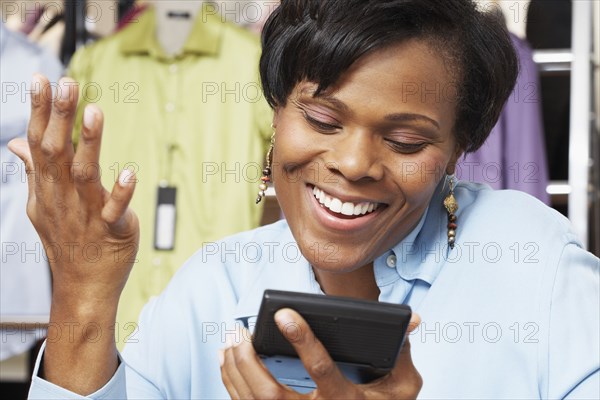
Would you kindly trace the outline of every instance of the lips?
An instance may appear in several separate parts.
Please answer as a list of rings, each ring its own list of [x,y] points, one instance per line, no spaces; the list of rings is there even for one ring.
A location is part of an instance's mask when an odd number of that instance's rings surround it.
[[[340,214],[346,216],[363,216],[377,210],[380,204],[375,202],[369,202],[369,201],[353,203],[353,202],[344,201],[327,193],[315,186],[313,189],[313,195],[321,205],[336,214]]]

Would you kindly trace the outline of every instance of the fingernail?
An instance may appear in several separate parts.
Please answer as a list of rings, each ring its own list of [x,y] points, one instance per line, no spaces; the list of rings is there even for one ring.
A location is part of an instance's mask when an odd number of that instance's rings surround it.
[[[83,121],[84,125],[87,129],[92,129],[94,125],[95,121],[96,113],[92,106],[87,106],[84,111]]]
[[[224,349],[219,349],[218,352],[219,363],[221,367],[224,365]]]
[[[283,326],[287,326],[286,325],[295,323],[295,322],[292,318],[291,314],[285,309],[281,309],[276,312],[274,316],[275,322]]]
[[[239,327],[237,325],[234,332],[230,332],[225,335],[225,348],[228,348],[237,346],[242,343],[243,339],[243,334]]]
[[[234,343],[234,339],[232,337],[231,333],[226,333],[225,338],[225,347],[226,349],[232,347]]]
[[[69,88],[70,84],[66,84],[69,82],[66,78],[61,78],[59,82],[59,86],[58,89],[59,91],[58,96],[61,100],[65,100],[65,101],[69,99]]]
[[[252,342],[251,334],[250,334],[249,330],[244,327],[238,326],[238,329],[237,327],[239,341],[238,345],[244,342]]]
[[[41,89],[41,80],[39,75],[38,74],[34,74],[32,77],[30,91],[31,89],[31,93],[35,95],[40,93]]]
[[[131,180],[132,176],[131,177],[132,173],[129,169],[125,169],[120,173],[118,181],[120,186],[122,187],[126,187]]]

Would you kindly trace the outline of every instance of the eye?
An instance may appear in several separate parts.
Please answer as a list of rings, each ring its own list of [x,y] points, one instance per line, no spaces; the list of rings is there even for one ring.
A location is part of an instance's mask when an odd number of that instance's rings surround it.
[[[391,149],[396,152],[404,154],[412,154],[420,151],[427,146],[428,142],[409,143],[401,142],[389,139],[385,139],[386,142]]]
[[[310,125],[316,130],[322,133],[334,133],[340,128],[339,126],[322,121],[310,115],[305,111],[302,111],[303,115],[305,119],[308,123]]]

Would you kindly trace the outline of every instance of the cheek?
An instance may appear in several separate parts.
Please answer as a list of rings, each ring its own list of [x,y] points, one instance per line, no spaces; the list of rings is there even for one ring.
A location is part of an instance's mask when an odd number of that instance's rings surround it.
[[[314,157],[318,152],[317,146],[318,140],[316,137],[302,127],[299,121],[295,121],[291,118],[284,119],[289,122],[279,124],[277,130],[275,138],[275,147],[273,159],[274,165],[274,169],[281,174],[295,174],[296,170],[312,162]],[[297,180],[296,176],[293,180]]]
[[[428,202],[439,182],[444,176],[449,157],[443,152],[439,151],[427,154],[412,161],[404,161],[396,165],[396,171],[395,178],[396,184],[401,190],[408,203],[416,204]]]

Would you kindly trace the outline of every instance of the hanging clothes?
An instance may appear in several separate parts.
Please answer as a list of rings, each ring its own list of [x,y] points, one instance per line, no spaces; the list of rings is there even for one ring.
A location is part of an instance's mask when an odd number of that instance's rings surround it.
[[[485,183],[496,189],[514,189],[528,193],[545,203],[550,204],[550,199],[546,190],[548,183],[548,169],[544,139],[544,132],[541,111],[541,99],[538,69],[533,59],[532,50],[526,42],[511,33],[512,40],[520,60],[520,69],[516,85],[503,110],[499,120],[484,144],[479,150],[462,158],[457,165],[457,176],[463,180]]]
[[[110,189],[123,168],[134,169],[138,180],[131,205],[140,219],[141,233],[137,259],[121,298],[116,335],[119,346],[123,346],[125,335],[132,332],[140,310],[150,297],[160,293],[178,268],[203,244],[259,225],[263,208],[254,205],[264,159],[271,132],[272,113],[262,95],[257,68],[260,55],[259,41],[254,35],[240,28],[222,21],[218,15],[209,13],[205,6],[197,15],[190,35],[179,53],[171,57],[165,54],[156,37],[156,11],[151,7],[122,30],[76,52],[69,67],[69,74],[80,83],[80,101],[74,135],[75,142],[80,131],[83,109],[89,103],[97,104],[105,113],[100,169],[103,185]],[[162,186],[176,189],[176,197],[171,191],[165,195],[175,201],[173,250],[155,249],[155,234],[164,235],[170,227],[157,229],[158,190]]]
[[[55,86],[62,73],[63,67],[55,56],[33,44],[22,34],[9,31],[0,21],[0,77],[2,85],[2,102],[0,116],[0,157],[2,165],[2,180],[0,184],[0,236],[2,241],[0,263],[0,315],[3,321],[19,323],[30,317],[41,317],[49,315],[50,305],[50,273],[47,260],[40,239],[26,214],[28,190],[24,165],[18,157],[8,150],[7,143],[14,138],[25,138],[30,114],[30,95],[26,92],[30,89],[32,74],[43,73]],[[43,333],[36,330],[21,330],[13,328],[2,331],[2,343],[0,347],[0,361],[27,351],[39,339],[43,337]]]

